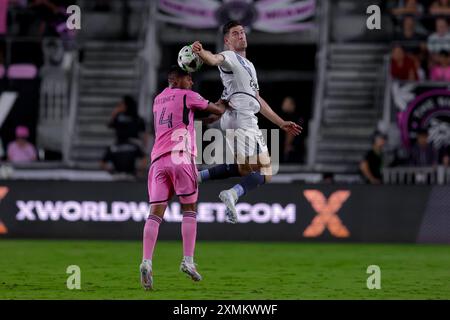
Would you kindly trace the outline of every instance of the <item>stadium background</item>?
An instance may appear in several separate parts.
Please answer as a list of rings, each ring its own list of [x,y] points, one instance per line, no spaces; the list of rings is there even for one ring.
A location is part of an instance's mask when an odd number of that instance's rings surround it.
[[[245,23],[248,31],[248,57],[256,65],[261,94],[281,117],[303,123],[304,133],[292,142],[292,152],[285,153],[285,135],[280,135],[280,171],[272,183],[245,197],[238,208],[241,223],[234,226],[224,223],[223,207],[217,197],[219,191],[235,182],[208,183],[200,187],[198,249],[200,264],[210,279],[217,278],[208,263],[220,270],[214,247],[239,261],[247,254],[255,271],[247,288],[234,287],[226,281],[203,284],[209,295],[190,290],[189,283],[183,283],[184,294],[171,288],[180,275],[169,273],[156,298],[170,299],[235,298],[225,287],[230,285],[245,298],[449,298],[450,242],[450,169],[445,159],[450,143],[450,125],[449,80],[431,80],[427,56],[412,50],[419,62],[417,79],[400,79],[391,72],[391,48],[399,42],[404,16],[391,11],[402,5],[401,1],[313,0],[291,1],[219,1],[131,0],[76,1],[50,0],[57,8],[48,15],[48,8],[33,9],[32,1],[0,1],[0,128],[2,163],[0,169],[0,247],[1,261],[0,298],[143,298],[134,273],[139,260],[143,222],[148,211],[145,168],[132,175],[105,171],[100,164],[107,148],[115,143],[115,131],[107,125],[114,109],[125,94],[133,97],[146,128],[140,146],[147,155],[153,146],[151,100],[166,84],[166,70],[174,63],[181,47],[199,39],[207,49],[215,52],[223,50],[220,25],[232,17]],[[180,239],[179,207],[176,198],[171,204],[160,232],[161,242],[158,254],[163,269],[178,255],[175,247]],[[374,132],[381,132],[388,137],[384,151],[383,184],[371,186],[361,174],[360,163],[371,146]],[[122,295],[96,283],[94,267],[112,262],[105,257],[95,262],[100,246],[113,255],[118,251],[129,250],[130,256],[120,252],[117,259],[128,259],[121,280],[111,280],[115,289],[127,286]],[[64,263],[87,265],[91,287],[83,294],[62,293],[57,284],[46,285],[53,273],[64,288]],[[397,155],[410,152],[420,129],[428,129],[430,142],[440,153],[436,164],[417,166]],[[39,160],[25,163],[8,161],[7,145],[14,141],[18,125],[29,128],[29,141],[35,145]],[[378,260],[396,273],[387,274],[392,286],[382,293],[369,294],[365,288],[365,268]],[[217,69],[205,66],[194,77],[194,89],[213,102],[220,96],[222,89]],[[424,9],[414,17],[422,40],[400,41],[403,46],[426,47],[427,37],[433,33],[436,17],[428,9],[433,1],[419,1]],[[275,286],[263,290],[258,283],[262,273],[279,268],[277,261],[292,263],[284,293],[277,295]],[[33,281],[35,293],[19,283],[30,270],[20,267],[30,247],[34,250],[35,269],[48,274]],[[81,8],[81,30],[68,30],[66,8],[75,3]],[[367,6],[376,4],[381,8],[381,30],[367,29]],[[359,279],[348,286],[337,280],[327,292],[324,274],[329,266],[340,271],[330,278]],[[292,113],[284,109],[287,97],[292,97],[296,107]],[[259,117],[260,128],[275,128],[266,120]],[[267,256],[267,267],[260,263],[258,253]],[[53,250],[67,251],[65,256],[52,256]],[[304,288],[319,288],[315,294],[305,294]],[[50,268],[45,257],[61,268]],[[309,260],[317,267],[315,271],[307,268]],[[247,268],[237,264],[236,273]],[[83,242],[95,239],[105,242]]]

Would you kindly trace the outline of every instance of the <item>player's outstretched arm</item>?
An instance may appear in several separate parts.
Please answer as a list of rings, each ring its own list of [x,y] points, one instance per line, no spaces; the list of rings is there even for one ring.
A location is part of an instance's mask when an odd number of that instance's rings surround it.
[[[193,52],[199,56],[203,61],[205,63],[212,66],[216,66],[221,65],[224,60],[224,56],[221,54],[214,54],[211,52],[207,50],[203,49],[202,45],[199,41],[195,41],[192,46],[192,48]]]
[[[209,104],[206,110],[207,111],[211,112],[211,113],[208,117],[201,119],[204,124],[210,124],[220,119],[223,113],[224,113],[227,106],[226,101],[220,99],[215,103],[209,103]]]
[[[204,110],[218,116],[220,116],[225,112],[226,106],[222,101],[222,100],[217,101],[219,102],[213,103],[209,102],[208,107]]]
[[[262,115],[279,127],[283,130],[295,136],[299,135],[302,131],[303,128],[299,125],[291,121],[285,121],[277,115],[263,98],[258,94],[257,93],[257,98],[261,105],[260,111]]]

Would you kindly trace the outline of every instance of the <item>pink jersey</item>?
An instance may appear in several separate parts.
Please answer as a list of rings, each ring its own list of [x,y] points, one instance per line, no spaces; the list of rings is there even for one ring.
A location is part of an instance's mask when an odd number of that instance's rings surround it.
[[[435,66],[437,67],[433,67],[431,73],[431,80],[436,81],[444,81],[449,82],[450,80],[450,66],[445,67],[443,66]]]
[[[154,99],[153,109],[155,133],[156,137],[151,156],[152,161],[167,153],[174,151],[184,151],[195,157],[197,153],[196,140],[194,124],[194,110],[203,110],[207,108],[209,102],[197,93],[191,90],[166,88]]]
[[[17,142],[13,141],[13,142],[9,143],[7,149],[7,153],[9,161],[18,163],[21,162],[27,162],[36,161],[37,159],[37,155],[36,150],[32,144],[28,142],[23,146],[19,145]]]

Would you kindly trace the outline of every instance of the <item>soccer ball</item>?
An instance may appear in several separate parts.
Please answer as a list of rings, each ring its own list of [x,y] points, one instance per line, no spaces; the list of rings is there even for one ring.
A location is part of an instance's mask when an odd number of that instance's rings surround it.
[[[196,71],[200,69],[203,63],[203,62],[199,56],[192,51],[192,45],[185,45],[180,51],[178,55],[178,65],[185,71],[191,73]]]

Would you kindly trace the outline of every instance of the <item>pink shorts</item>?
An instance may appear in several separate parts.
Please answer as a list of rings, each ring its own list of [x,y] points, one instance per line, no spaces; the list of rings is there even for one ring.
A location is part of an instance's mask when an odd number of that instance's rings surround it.
[[[148,189],[150,204],[166,204],[172,197],[175,193],[179,198],[180,203],[184,204],[188,204],[197,202],[198,196],[198,191],[197,178],[198,172],[194,161],[187,153],[176,153],[178,159],[174,162],[172,156],[174,153],[169,153],[162,156],[152,162],[148,176]],[[182,159],[181,163],[178,161]]]

